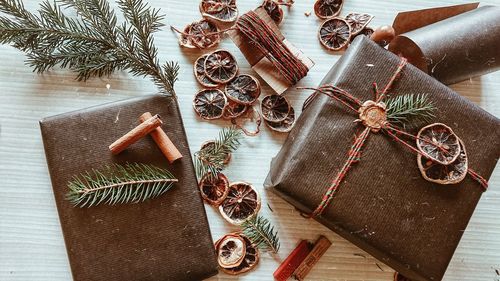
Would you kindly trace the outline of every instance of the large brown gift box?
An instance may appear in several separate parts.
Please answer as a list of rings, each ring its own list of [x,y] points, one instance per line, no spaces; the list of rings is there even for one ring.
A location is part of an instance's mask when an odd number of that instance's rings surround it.
[[[414,280],[441,280],[483,191],[479,183],[468,176],[459,184],[449,185],[439,185],[425,180],[418,171],[416,156],[405,147],[383,133],[371,133],[363,148],[360,161],[355,164],[341,183],[337,192],[331,203],[317,220],[343,237],[406,276]],[[337,101],[323,95],[318,95],[301,114],[280,151],[272,162],[266,185],[283,198],[304,213],[310,213],[317,207],[326,191],[346,160],[355,134],[362,130],[363,124],[352,122],[358,117]],[[470,167],[486,179],[490,177],[500,154],[500,121],[496,118],[413,66],[408,64],[391,90],[390,94],[427,94],[437,108],[433,122],[440,122],[449,125],[465,144]],[[373,99],[373,82],[377,82],[380,88],[384,87],[397,68],[400,58],[375,44],[364,36],[359,36],[322,81],[321,85],[329,83],[347,91],[362,101]]]
[[[43,140],[56,203],[73,276],[74,281],[122,281],[127,280],[158,281],[201,280],[217,274],[217,264],[213,244],[203,203],[200,195],[181,116],[176,102],[172,98],[156,95],[126,100],[46,118],[40,121]],[[65,198],[68,189],[67,184],[72,177],[94,168],[98,169],[114,163],[123,164],[137,162],[149,164],[168,169],[179,181],[171,189],[161,196],[139,203],[110,206],[102,205],[86,208],[73,207]],[[184,156],[170,165],[150,136],[143,138],[118,155],[113,156],[107,146],[137,125],[139,116],[147,111],[161,115],[163,122],[162,128]]]

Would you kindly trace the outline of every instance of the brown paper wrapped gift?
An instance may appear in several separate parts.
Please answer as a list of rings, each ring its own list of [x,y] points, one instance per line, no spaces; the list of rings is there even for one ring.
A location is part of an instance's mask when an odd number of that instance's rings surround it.
[[[337,233],[409,278],[416,280],[440,280],[444,273],[483,191],[479,184],[468,176],[458,185],[440,185],[424,180],[417,167],[417,157],[404,146],[382,133],[372,133],[363,147],[360,161],[354,165],[342,182],[332,202],[317,220]],[[317,207],[326,191],[346,160],[355,134],[363,130],[363,124],[352,122],[358,117],[337,101],[323,95],[318,95],[301,114],[279,153],[273,160],[265,185],[303,212],[310,213]],[[485,178],[489,178],[500,154],[500,121],[412,65],[407,64],[390,92],[396,94],[427,94],[437,108],[433,122],[449,124],[465,144],[469,160],[469,166]],[[385,86],[400,62],[400,58],[381,48],[362,35],[355,40],[344,55],[325,77],[321,84],[334,84],[363,101],[373,99],[373,81],[381,87]]]
[[[177,103],[170,98],[157,95],[126,100],[46,118],[40,122],[48,166],[74,281],[173,280],[201,280],[217,274],[217,263],[204,207],[198,188],[193,166],[190,157],[184,157],[170,165],[151,137],[147,136],[115,156],[108,149],[108,145],[133,128],[139,123],[139,116],[148,111],[162,116],[163,122],[162,128],[183,155],[191,155]],[[161,196],[141,203],[110,206],[105,204],[88,208],[73,207],[65,198],[68,189],[67,184],[72,177],[94,168],[98,169],[114,163],[122,164],[136,162],[149,164],[168,169],[179,181],[171,189]]]

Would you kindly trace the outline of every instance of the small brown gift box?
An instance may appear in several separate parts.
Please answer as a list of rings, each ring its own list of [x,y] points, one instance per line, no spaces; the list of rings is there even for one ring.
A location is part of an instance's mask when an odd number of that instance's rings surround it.
[[[118,155],[112,155],[107,146],[139,124],[139,116],[148,111],[161,116],[164,122],[162,128],[174,143],[182,155],[191,155],[177,102],[168,97],[157,95],[125,100],[42,119],[40,123],[47,161],[60,220],[74,281],[119,281],[130,280],[155,281],[159,280],[182,281],[201,280],[217,274],[217,263],[209,226],[190,157],[184,157],[170,165],[151,137],[147,136],[132,145]],[[116,163],[123,164],[136,162],[150,164],[167,169],[179,180],[171,189],[159,197],[134,204],[124,204],[112,206],[104,204],[88,208],[73,207],[65,198],[68,189],[67,184],[75,175]]]
[[[468,175],[461,183],[453,185],[439,185],[425,180],[418,171],[416,156],[405,147],[384,133],[372,133],[363,147],[360,161],[347,173],[331,203],[317,220],[397,271],[414,280],[441,280],[463,233],[484,190],[479,184]],[[326,96],[318,95],[301,114],[279,153],[272,162],[266,185],[302,212],[311,213],[318,205],[336,175],[346,161],[355,134],[362,130],[363,124],[352,122],[359,117],[338,102]],[[407,64],[389,94],[427,94],[437,108],[433,122],[441,122],[449,125],[465,144],[469,161],[469,166],[486,179],[490,177],[500,154],[500,121],[412,65]],[[384,87],[397,68],[400,58],[378,46],[364,36],[359,36],[344,55],[325,77],[321,84],[333,84],[363,101],[373,99],[373,82],[377,82],[380,88]]]

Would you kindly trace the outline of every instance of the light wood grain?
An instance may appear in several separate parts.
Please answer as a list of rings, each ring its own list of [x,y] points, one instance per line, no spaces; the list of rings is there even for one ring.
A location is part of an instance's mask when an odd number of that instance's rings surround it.
[[[39,130],[38,120],[44,117],[103,103],[155,92],[155,88],[148,80],[131,76],[125,73],[116,73],[111,78],[93,79],[85,83],[75,82],[73,74],[63,70],[55,70],[45,75],[37,75],[24,65],[24,55],[9,46],[0,46],[0,281],[55,281],[72,280],[54,201]],[[334,244],[308,276],[308,280],[391,280],[393,271],[318,223],[301,218],[293,208],[275,195],[264,191],[262,186],[271,158],[276,154],[285,138],[265,130],[259,136],[245,139],[241,148],[235,154],[226,174],[232,181],[243,180],[253,183],[263,195],[263,214],[272,219],[279,230],[282,245],[279,257],[275,258],[265,255],[256,270],[237,278],[221,274],[209,280],[271,280],[279,259],[284,259],[300,239],[316,239],[319,234],[326,235]],[[464,281],[500,280],[494,270],[500,267],[500,226],[498,218],[500,211],[500,173],[497,167],[490,182],[492,188],[484,194],[464,235],[445,277],[446,281]],[[202,142],[215,136],[220,128],[228,124],[224,122],[205,122],[196,117],[191,106],[193,95],[199,87],[192,74],[192,64],[202,52],[179,49],[175,35],[165,28],[155,36],[161,58],[178,60],[181,66],[180,80],[176,87],[191,149],[195,152]],[[314,60],[316,64],[305,79],[300,82],[300,86],[316,86],[340,56],[323,50],[315,36],[320,21],[313,15],[306,17],[303,13],[312,11],[313,0],[297,0],[292,9],[286,12],[282,30],[287,38]],[[372,26],[391,23],[397,11],[466,2],[457,0],[419,1],[395,1],[346,0],[342,15],[352,11],[368,12],[376,16]],[[451,87],[496,116],[500,116],[500,71],[455,85]],[[150,0],[151,4],[167,13],[166,24],[180,27],[200,17],[197,6],[199,0]],[[223,221],[217,211],[207,206],[212,235],[216,239],[234,228]],[[226,38],[221,46],[234,52],[243,73],[253,73],[244,59],[230,40]],[[291,89],[287,94],[297,110],[306,97],[306,93]],[[260,0],[239,0],[240,11],[245,11],[257,6]],[[35,9],[38,1],[25,1],[29,9]],[[499,1],[489,0],[482,4],[500,4]],[[264,86],[264,94],[270,93],[269,86]],[[354,254],[363,254],[365,258]]]

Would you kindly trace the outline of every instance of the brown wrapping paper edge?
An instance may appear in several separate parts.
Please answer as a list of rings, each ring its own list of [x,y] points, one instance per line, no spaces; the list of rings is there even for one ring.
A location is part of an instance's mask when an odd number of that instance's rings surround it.
[[[500,40],[500,7],[486,6],[475,9],[477,3],[463,5],[437,8],[401,13],[395,19],[394,26],[398,35],[389,46],[389,50],[394,53],[408,58],[409,62],[428,74],[445,84],[451,84],[500,69],[500,49],[497,44]]]
[[[285,80],[283,78],[279,72],[269,60],[259,51],[255,51],[255,47],[252,46],[241,32],[237,30],[231,30],[227,32],[231,39],[240,50],[247,60],[253,69],[276,93],[281,94],[287,90],[291,85]],[[285,44],[290,50],[293,53],[310,69],[314,66],[314,62],[309,58],[299,49],[287,40],[280,31],[278,27],[263,8],[257,8],[255,12],[264,22],[270,26],[270,27]]]

